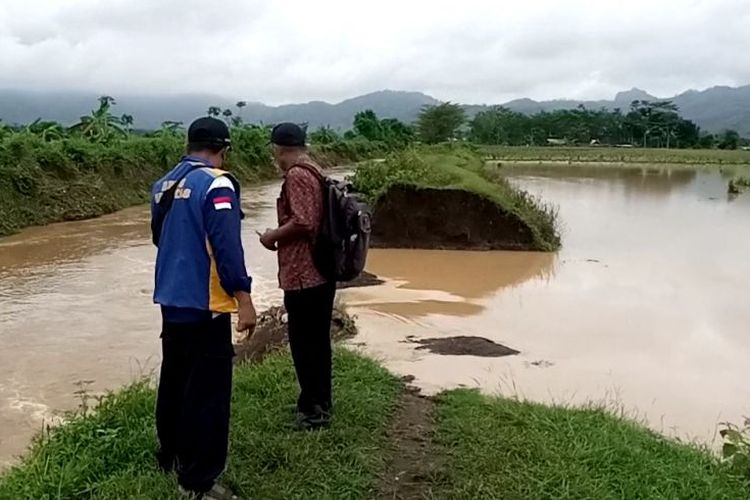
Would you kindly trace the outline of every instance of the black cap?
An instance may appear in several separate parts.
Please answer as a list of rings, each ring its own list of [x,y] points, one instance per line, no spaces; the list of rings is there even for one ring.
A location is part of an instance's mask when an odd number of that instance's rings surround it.
[[[279,146],[298,147],[302,147],[306,145],[306,133],[303,128],[296,124],[287,122],[276,125],[272,130],[271,137],[271,143]]]
[[[228,147],[231,145],[230,135],[228,126],[221,120],[211,117],[204,117],[196,120],[191,124],[188,130],[188,144]]]

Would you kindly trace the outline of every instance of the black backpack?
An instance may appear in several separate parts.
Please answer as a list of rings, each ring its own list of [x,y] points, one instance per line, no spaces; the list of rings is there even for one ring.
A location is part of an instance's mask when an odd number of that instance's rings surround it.
[[[371,213],[369,208],[354,194],[350,183],[339,181],[323,175],[312,165],[299,164],[295,165],[313,173],[321,182],[323,194],[323,215],[318,234],[314,243],[313,258],[317,270],[327,279],[331,281],[344,282],[353,280],[361,274],[365,267],[371,232]]]

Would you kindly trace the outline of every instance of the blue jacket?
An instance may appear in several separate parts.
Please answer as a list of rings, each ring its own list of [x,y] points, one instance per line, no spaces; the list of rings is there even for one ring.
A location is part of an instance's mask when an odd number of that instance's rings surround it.
[[[247,275],[240,231],[241,212],[239,204],[239,184],[226,172],[215,168],[200,158],[186,156],[165,176],[153,185],[151,202],[153,238],[158,247],[156,263],[154,302],[161,305],[165,320],[178,322],[195,321],[210,317],[214,314],[237,312],[237,305],[234,295],[237,291],[251,291],[251,278]],[[171,208],[166,214],[159,204],[160,196],[179,180]]]

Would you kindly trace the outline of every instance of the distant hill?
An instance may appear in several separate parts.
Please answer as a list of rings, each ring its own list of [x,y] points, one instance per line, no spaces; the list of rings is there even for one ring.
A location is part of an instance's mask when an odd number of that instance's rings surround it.
[[[357,97],[333,104],[318,101],[306,103],[277,106],[269,106],[251,101],[241,111],[241,116],[248,122],[272,124],[284,121],[308,122],[311,127],[328,126],[343,130],[351,127],[354,114],[365,109],[373,109],[381,118],[397,118],[408,123],[416,118],[422,106],[439,103],[436,99],[421,93],[390,91],[386,90]],[[0,90],[0,117],[5,123],[16,124],[28,123],[40,117],[70,125],[97,106],[98,94],[77,92],[34,92],[10,90]],[[151,129],[157,128],[166,120],[180,121],[187,124],[199,116],[204,116],[210,106],[229,108],[236,112],[236,100],[204,94],[190,95],[158,96],[115,96],[117,104],[113,109],[114,114],[133,114],[135,128]]]
[[[628,109],[633,100],[671,99],[678,105],[683,116],[694,121],[706,131],[718,132],[728,128],[738,130],[744,137],[750,137],[750,85],[737,88],[715,87],[701,91],[691,90],[673,97],[657,97],[637,88],[618,93],[613,100],[585,101],[567,100],[536,101],[529,99],[518,99],[504,104],[507,108],[529,114],[545,111],[574,108],[582,104],[589,108]],[[422,93],[385,90],[360,96],[334,104],[317,101],[299,104],[272,106],[251,102],[241,112],[246,121],[271,124],[283,121],[308,122],[313,129],[325,125],[342,130],[350,128],[354,114],[365,109],[373,109],[381,118],[397,118],[406,122],[414,121],[423,105],[438,104],[438,100]],[[39,92],[8,90],[0,90],[0,119],[7,123],[28,123],[39,117],[71,124],[96,106],[97,94],[77,92]],[[235,109],[236,100],[206,94],[159,96],[116,96],[118,105],[114,109],[117,114],[127,113],[135,116],[135,127],[148,129],[159,127],[162,122],[168,120],[181,121],[187,124],[196,117],[204,115],[209,106]],[[489,105],[465,105],[470,116]]]
[[[618,93],[613,100],[590,101],[556,100],[540,102],[528,99],[523,99],[507,102],[505,106],[515,111],[529,114],[545,111],[576,108],[580,104],[592,109],[603,108],[611,109],[619,108],[626,112],[633,100],[671,100],[679,107],[681,115],[695,122],[705,131],[718,132],[728,129],[735,129],[745,137],[750,137],[750,85],[736,88],[728,87],[715,87],[702,91],[691,90],[672,97],[657,97],[637,88]],[[469,106],[470,112],[477,112],[487,106]]]

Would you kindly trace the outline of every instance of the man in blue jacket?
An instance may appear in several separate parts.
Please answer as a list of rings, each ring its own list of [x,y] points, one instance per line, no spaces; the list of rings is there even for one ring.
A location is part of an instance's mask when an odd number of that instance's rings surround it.
[[[198,498],[233,498],[216,480],[225,468],[228,444],[233,357],[231,313],[238,312],[238,331],[252,333],[256,323],[256,314],[251,298],[251,280],[246,271],[240,229],[241,217],[239,183],[222,168],[231,145],[229,131],[225,123],[213,118],[200,118],[191,125],[188,132],[188,152],[172,170],[155,184],[152,191],[152,238],[158,249],[156,264],[154,301],[162,306],[162,361],[156,412],[157,430],[160,446],[157,456],[160,466],[167,471],[176,470],[180,487]]]

